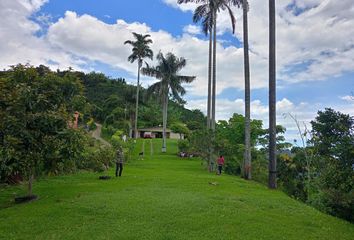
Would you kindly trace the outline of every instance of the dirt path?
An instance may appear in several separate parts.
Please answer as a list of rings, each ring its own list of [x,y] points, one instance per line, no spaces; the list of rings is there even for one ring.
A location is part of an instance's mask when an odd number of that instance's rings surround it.
[[[102,125],[101,124],[95,123],[96,124],[96,128],[92,133],[92,137],[98,140],[103,144],[107,146],[111,146],[111,144],[102,138],[101,139],[101,135]]]

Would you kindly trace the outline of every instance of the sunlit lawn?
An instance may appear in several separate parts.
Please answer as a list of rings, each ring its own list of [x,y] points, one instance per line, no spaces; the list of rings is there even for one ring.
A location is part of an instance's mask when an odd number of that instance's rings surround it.
[[[168,143],[168,154],[160,154],[161,140],[154,140],[154,152],[150,154],[150,140],[146,140],[144,160],[133,160],[126,165],[122,177],[104,181],[98,179],[99,174],[85,172],[73,175],[45,178],[35,183],[34,192],[39,195],[40,199],[31,203],[16,205],[11,202],[14,196],[23,194],[24,190],[21,186],[0,189],[0,239],[197,239],[354,239],[354,225],[324,214],[290,198],[280,191],[272,191],[261,185],[254,182],[247,182],[235,176],[219,176],[206,172],[198,159],[181,159],[176,156],[177,149],[175,141]],[[138,141],[136,153],[141,151],[142,142]],[[110,175],[114,176],[114,169],[110,169]]]

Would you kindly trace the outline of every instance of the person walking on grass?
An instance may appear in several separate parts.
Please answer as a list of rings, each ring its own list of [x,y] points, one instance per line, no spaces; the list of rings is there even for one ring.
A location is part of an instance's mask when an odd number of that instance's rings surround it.
[[[221,154],[217,160],[218,170],[217,174],[220,175],[221,175],[222,170],[224,163],[225,163],[224,158]]]
[[[124,157],[123,151],[121,147],[118,147],[117,151],[116,152],[116,167],[115,176],[118,177],[118,176],[120,177],[122,173],[123,169]],[[118,173],[119,171],[119,175]]]

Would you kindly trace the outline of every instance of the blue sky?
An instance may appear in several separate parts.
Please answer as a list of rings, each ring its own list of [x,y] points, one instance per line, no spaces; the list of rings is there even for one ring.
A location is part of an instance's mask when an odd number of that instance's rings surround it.
[[[169,32],[176,36],[182,34],[183,27],[189,23],[192,15],[191,13],[183,14],[179,11],[167,5],[160,0],[134,0],[126,1],[104,0],[95,1],[93,0],[52,0],[45,4],[39,13],[49,14],[55,18],[62,17],[67,10],[74,11],[80,15],[87,14],[94,16],[103,21],[110,24],[114,24],[117,19],[123,19],[127,22],[136,22],[146,23],[154,30],[164,30]],[[169,20],[167,19],[173,19],[173,25]]]
[[[165,53],[169,51],[186,58],[188,64],[183,73],[197,76],[197,80],[187,87],[189,91],[185,97],[188,102],[187,107],[200,109],[205,112],[206,104],[207,58],[207,39],[201,32],[199,26],[192,23],[192,15],[195,5],[177,5],[175,0],[133,0],[127,1],[105,0],[5,0],[0,3],[0,13],[3,19],[0,23],[0,66],[4,68],[20,62],[36,65],[45,63],[54,69],[71,67],[84,71],[100,71],[112,77],[125,77],[128,82],[136,83],[136,66],[125,61],[130,50],[122,43],[131,37],[131,32],[150,33],[154,42],[152,47],[156,54],[160,50]],[[315,117],[317,111],[329,107],[354,115],[354,102],[351,96],[354,91],[354,29],[347,26],[354,26],[354,3],[350,0],[338,1],[302,0],[285,0],[277,2],[277,79],[278,123],[288,127],[288,139],[297,138],[293,122],[283,118],[283,113],[292,113],[307,124]],[[228,119],[234,112],[243,113],[243,61],[242,38],[242,11],[233,9],[237,20],[235,35],[231,34],[228,15],[221,12],[218,19],[217,76],[217,119]],[[252,101],[251,117],[264,120],[266,127],[268,115],[268,32],[267,5],[265,0],[250,0],[249,25]],[[142,82],[145,87],[155,80],[144,77]]]

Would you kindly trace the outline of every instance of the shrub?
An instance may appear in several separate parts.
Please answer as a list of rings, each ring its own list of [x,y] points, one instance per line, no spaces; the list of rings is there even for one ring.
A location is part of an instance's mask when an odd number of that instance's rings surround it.
[[[178,148],[180,152],[188,152],[190,148],[190,144],[188,140],[184,139],[186,140],[179,140],[178,143]]]
[[[92,170],[96,172],[103,172],[109,169],[109,167],[113,165],[114,163],[115,156],[115,152],[113,148],[112,147],[104,146],[105,147],[102,146],[98,147],[88,148],[85,153],[85,168],[88,169]]]
[[[132,154],[132,152],[134,148],[134,143],[133,139],[128,139],[125,141],[123,141],[122,137],[124,134],[125,133],[121,130],[117,130],[113,136],[111,138],[111,142],[113,146],[114,149],[116,149],[120,146],[123,150],[125,158],[125,161],[129,161]]]
[[[87,122],[88,129],[91,131],[95,130],[97,127],[95,123],[93,118],[89,118],[91,119]]]

